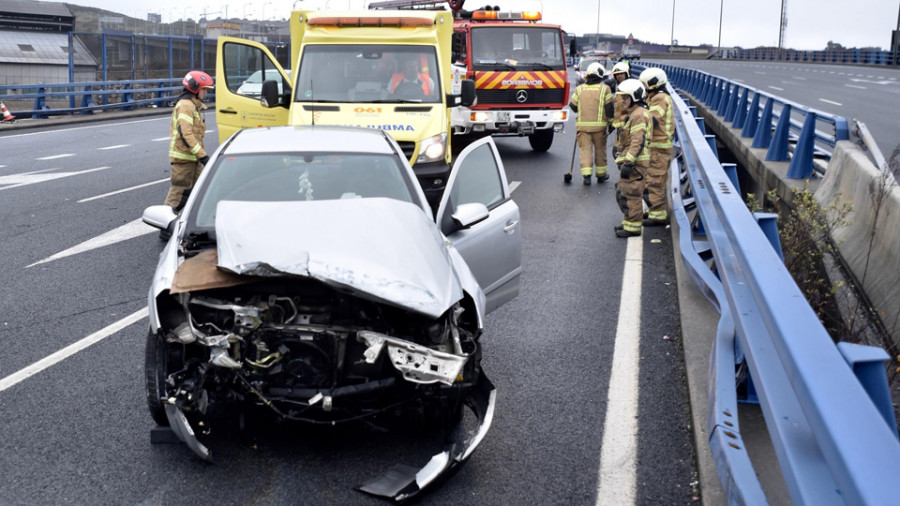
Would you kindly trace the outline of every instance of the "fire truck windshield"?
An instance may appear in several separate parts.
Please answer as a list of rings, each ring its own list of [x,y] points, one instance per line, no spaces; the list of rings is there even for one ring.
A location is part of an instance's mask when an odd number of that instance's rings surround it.
[[[510,26],[495,26],[473,27],[471,31],[472,47],[472,62],[475,70],[565,70],[565,56],[562,46],[559,28],[544,27],[522,24],[515,24]]]
[[[309,45],[304,48],[300,63],[296,85],[295,102],[332,102],[439,103],[443,99],[434,47],[426,46],[363,44],[342,44],[338,45]]]

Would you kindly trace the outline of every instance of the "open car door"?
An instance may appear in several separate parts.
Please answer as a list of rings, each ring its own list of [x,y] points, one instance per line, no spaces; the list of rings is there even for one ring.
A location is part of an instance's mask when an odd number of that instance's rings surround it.
[[[517,296],[519,289],[521,268],[521,247],[522,243],[519,208],[511,198],[505,171],[497,149],[491,137],[486,137],[466,147],[460,154],[454,164],[436,216],[437,224],[463,257],[485,293],[486,301],[486,313],[490,312]]]
[[[287,125],[289,120],[289,109],[292,91],[290,77],[263,44],[246,39],[230,37],[219,37],[217,46],[216,85],[216,117],[220,143],[224,141],[239,129],[246,128]],[[261,103],[262,91],[262,83],[268,80],[277,80],[280,100],[276,107],[268,107]]]

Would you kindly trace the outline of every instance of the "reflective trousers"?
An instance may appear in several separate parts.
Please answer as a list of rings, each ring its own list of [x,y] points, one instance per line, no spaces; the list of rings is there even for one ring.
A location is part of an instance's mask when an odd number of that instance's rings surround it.
[[[648,218],[653,220],[664,221],[667,219],[667,211],[666,192],[668,171],[672,152],[672,148],[662,149],[650,148],[650,162],[648,167],[645,187],[648,195],[649,203],[649,211]]]
[[[626,203],[625,213],[622,223],[624,229],[631,232],[640,232],[642,227],[643,213],[643,202],[642,197],[648,168],[645,162],[638,162],[634,167],[630,176],[628,179],[620,179],[617,185],[617,189],[625,199]]]
[[[190,193],[202,170],[203,166],[197,162],[171,164],[170,188],[164,204],[168,205],[178,212],[183,208]]]
[[[582,176],[591,176],[596,167],[596,174],[601,176],[607,174],[607,152],[606,147],[608,135],[607,131],[604,129],[597,132],[588,132],[578,131],[576,134],[576,141],[579,147],[580,153],[579,159]]]

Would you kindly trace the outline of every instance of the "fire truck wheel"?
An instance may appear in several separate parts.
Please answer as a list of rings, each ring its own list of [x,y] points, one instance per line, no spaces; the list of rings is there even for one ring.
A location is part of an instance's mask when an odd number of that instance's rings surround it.
[[[547,129],[543,130],[538,130],[529,136],[529,141],[533,150],[539,152],[546,152],[551,147],[554,133],[552,129]]]

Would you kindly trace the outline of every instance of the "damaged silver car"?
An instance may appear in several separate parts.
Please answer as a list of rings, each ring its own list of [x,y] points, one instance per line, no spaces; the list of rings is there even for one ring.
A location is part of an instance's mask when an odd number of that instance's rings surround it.
[[[315,126],[247,129],[236,133],[216,151],[179,216],[166,206],[152,206],[143,213],[145,223],[174,232],[163,252],[149,292],[150,328],[146,346],[147,399],[153,420],[168,427],[200,457],[212,462],[212,454],[201,439],[210,428],[206,415],[216,403],[244,403],[248,408],[266,410],[281,420],[334,424],[360,420],[403,407],[434,414],[451,427],[445,449],[420,466],[398,465],[360,487],[363,492],[400,500],[412,497],[467,460],[490,427],[496,390],[480,367],[483,316],[518,294],[521,269],[521,236],[518,206],[512,201],[502,163],[490,136],[468,146],[456,160],[437,211],[432,211],[402,151],[391,137],[378,130]],[[472,411],[478,423],[466,431],[461,422],[464,408]]]

